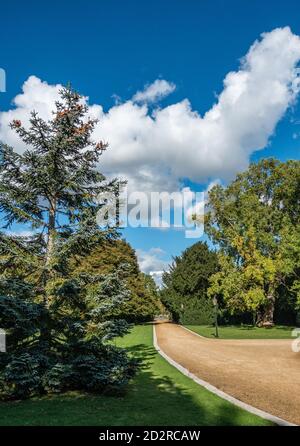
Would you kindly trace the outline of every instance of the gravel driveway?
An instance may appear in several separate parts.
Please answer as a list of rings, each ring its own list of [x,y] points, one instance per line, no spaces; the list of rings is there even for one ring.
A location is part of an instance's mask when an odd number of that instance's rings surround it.
[[[300,353],[293,352],[291,348],[292,339],[288,340],[227,340],[203,338],[189,332],[178,325],[170,323],[156,324],[157,340],[160,348],[169,356],[197,376],[238,399],[286,420],[300,425]]]

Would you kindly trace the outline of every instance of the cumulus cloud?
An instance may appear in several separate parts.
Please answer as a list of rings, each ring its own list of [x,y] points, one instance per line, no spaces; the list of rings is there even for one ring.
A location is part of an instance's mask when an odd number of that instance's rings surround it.
[[[15,119],[20,119],[25,126],[29,125],[30,112],[34,110],[38,112],[42,118],[46,120],[51,119],[52,115],[52,111],[56,101],[59,99],[59,90],[63,87],[60,85],[53,86],[41,81],[40,79],[35,76],[30,76],[23,85],[21,94],[17,95],[13,100],[13,104],[14,108],[5,112],[0,112],[0,140],[13,146],[16,150],[20,151],[24,149],[18,136],[10,129],[9,124]]]
[[[253,152],[265,148],[274,132],[276,125],[296,99],[299,89],[297,66],[300,59],[300,38],[285,27],[262,34],[261,38],[254,43],[241,61],[239,69],[227,74],[223,83],[223,88],[215,103],[203,116],[193,109],[188,99],[160,108],[153,108],[153,102],[174,90],[174,85],[164,80],[157,80],[126,102],[116,104],[105,113],[101,105],[97,104],[90,106],[90,114],[100,120],[95,130],[95,139],[103,139],[109,142],[110,147],[102,157],[101,170],[108,174],[115,174],[128,179],[130,189],[150,191],[179,190],[181,178],[188,178],[196,182],[202,183],[214,178],[229,179],[238,171],[246,167]],[[24,123],[28,122],[28,112],[34,108],[45,118],[50,117],[54,102],[57,98],[60,86],[50,86],[32,75],[24,84],[22,93],[15,98],[15,109],[0,114],[0,139],[22,149],[7,124],[13,119],[21,119]]]
[[[163,273],[168,270],[169,264],[168,266],[168,261],[165,260],[164,257],[166,253],[162,249],[158,247],[154,247],[148,251],[144,251],[139,249],[136,251],[139,264],[141,271],[152,276],[157,284],[160,286]]]
[[[171,93],[175,90],[176,86],[174,84],[162,79],[157,79],[151,84],[146,86],[143,91],[138,91],[132,98],[133,102],[145,102],[152,103],[157,101],[163,98]]]

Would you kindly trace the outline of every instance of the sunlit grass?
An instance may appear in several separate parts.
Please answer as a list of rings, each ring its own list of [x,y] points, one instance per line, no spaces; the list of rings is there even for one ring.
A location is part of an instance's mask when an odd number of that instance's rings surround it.
[[[144,365],[136,377],[129,386],[125,395],[118,397],[72,393],[63,396],[47,397],[17,402],[0,402],[0,425],[78,425],[83,426],[90,425],[99,426],[170,425],[266,425],[270,423],[238,408],[209,392],[182,374],[169,364],[157,353],[152,344],[152,325],[135,326],[130,334],[118,341],[118,345],[129,348],[131,354],[144,360]]]
[[[228,339],[292,339],[292,331],[295,327],[283,326],[275,326],[271,328],[263,328],[255,327],[248,325],[244,325],[242,326],[219,326],[218,329],[219,334],[219,338]],[[186,327],[195,332],[203,336],[211,338],[215,337],[216,331],[214,326],[210,325],[186,325]]]

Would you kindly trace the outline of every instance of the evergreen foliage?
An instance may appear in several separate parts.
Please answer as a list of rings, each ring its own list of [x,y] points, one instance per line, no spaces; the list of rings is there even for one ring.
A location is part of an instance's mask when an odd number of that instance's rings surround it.
[[[136,367],[135,361],[129,358],[125,351],[114,346],[110,341],[113,337],[123,335],[127,330],[127,322],[113,316],[115,310],[129,298],[130,290],[126,285],[124,277],[126,266],[120,264],[106,274],[95,271],[74,271],[74,258],[88,256],[96,246],[118,237],[115,228],[99,229],[96,223],[96,214],[99,208],[96,198],[100,192],[120,190],[118,179],[108,182],[96,168],[101,154],[106,148],[106,144],[92,141],[91,135],[96,122],[87,116],[87,109],[79,95],[69,87],[62,89],[51,120],[45,121],[33,111],[28,129],[17,119],[11,125],[24,144],[25,149],[21,155],[10,147],[1,143],[0,162],[0,211],[4,219],[0,239],[0,326],[7,331],[7,352],[0,355],[0,398],[5,399],[24,398],[39,394],[69,390],[81,390],[97,392],[120,391],[134,374]],[[6,231],[13,224],[26,224],[33,234],[28,236],[17,236]]]
[[[215,252],[210,251],[206,243],[198,242],[185,250],[181,256],[175,257],[169,271],[164,273],[163,278],[163,287],[161,291],[161,299],[163,303],[170,312],[175,320],[185,324],[208,324],[212,322],[214,311],[212,302],[207,297],[207,290],[209,286],[209,278],[217,271],[217,257]]]

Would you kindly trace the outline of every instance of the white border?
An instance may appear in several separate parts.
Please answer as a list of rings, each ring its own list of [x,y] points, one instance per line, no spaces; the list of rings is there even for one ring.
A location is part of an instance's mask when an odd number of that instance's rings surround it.
[[[249,412],[262,418],[270,421],[280,426],[297,426],[297,425],[263,411],[248,404],[243,402],[224,392],[214,386],[203,380],[199,378],[181,365],[168,356],[158,345],[155,327],[155,324],[153,324],[153,344],[158,353],[168,362],[182,373],[193,380],[195,382],[221,398],[228,401],[233,404]]]
[[[192,334],[193,334],[203,339],[211,339],[213,338],[204,337],[206,336],[200,335],[200,334],[193,331],[182,325],[179,326],[184,329]]]

